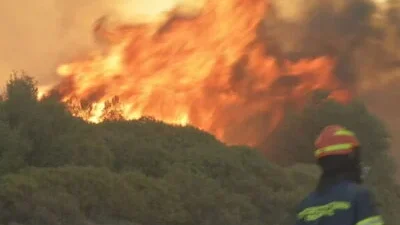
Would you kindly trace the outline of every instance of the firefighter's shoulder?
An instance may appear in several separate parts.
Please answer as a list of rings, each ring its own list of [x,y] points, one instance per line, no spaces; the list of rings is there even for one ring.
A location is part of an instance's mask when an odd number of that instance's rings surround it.
[[[347,183],[346,188],[347,189],[341,191],[345,191],[349,194],[353,196],[355,197],[353,198],[369,198],[369,200],[373,200],[373,194],[366,186],[354,183]]]

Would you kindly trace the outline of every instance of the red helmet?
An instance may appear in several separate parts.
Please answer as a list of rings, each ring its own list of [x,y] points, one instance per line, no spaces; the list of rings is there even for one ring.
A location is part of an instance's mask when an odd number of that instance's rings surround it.
[[[348,155],[353,152],[355,148],[359,146],[359,142],[357,138],[353,132],[339,125],[331,125],[324,128],[315,142],[316,149],[315,153],[315,157],[318,159],[328,156],[337,155]]]

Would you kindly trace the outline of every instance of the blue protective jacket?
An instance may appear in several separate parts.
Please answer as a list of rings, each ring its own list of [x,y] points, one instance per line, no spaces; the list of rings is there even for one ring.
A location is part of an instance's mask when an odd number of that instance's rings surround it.
[[[310,194],[300,203],[297,212],[297,220],[296,225],[384,225],[384,223],[376,208],[372,195],[366,188],[358,184],[346,181],[341,181],[328,189],[322,193],[314,192]]]

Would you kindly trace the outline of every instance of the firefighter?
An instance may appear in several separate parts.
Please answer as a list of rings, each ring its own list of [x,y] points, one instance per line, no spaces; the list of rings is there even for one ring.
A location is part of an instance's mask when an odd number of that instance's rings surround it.
[[[362,186],[363,181],[362,176],[363,170],[360,158],[360,144],[357,138],[353,132],[345,128],[338,125],[331,125],[324,128],[315,142],[316,149],[315,156],[322,171],[319,181],[315,190],[306,197],[299,205],[297,212],[297,220],[296,225],[385,225],[375,205],[372,194],[366,187]]]

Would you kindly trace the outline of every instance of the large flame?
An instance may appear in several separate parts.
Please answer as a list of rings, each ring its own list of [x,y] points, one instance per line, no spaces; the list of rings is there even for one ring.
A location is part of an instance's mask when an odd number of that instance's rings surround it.
[[[99,20],[94,33],[107,44],[97,51],[68,63],[59,66],[58,73],[64,78],[57,88],[65,101],[73,105],[82,100],[93,107],[89,114],[79,114],[79,110],[73,112],[93,122],[100,122],[104,117],[104,113],[110,104],[109,100],[114,99],[115,104],[120,103],[122,112],[126,119],[134,119],[143,116],[151,116],[169,123],[180,124],[191,124],[214,134],[226,143],[257,145],[265,135],[276,127],[288,106],[302,106],[307,94],[316,89],[326,89],[336,91],[333,96],[338,99],[345,99],[347,95],[346,90],[340,90],[340,84],[332,74],[335,64],[334,59],[323,56],[312,59],[305,59],[295,62],[285,61],[281,62],[268,55],[268,48],[258,35],[262,20],[268,8],[264,0],[208,0],[199,12],[199,3],[194,7],[177,7],[163,14],[158,19],[146,24],[119,24],[110,27],[106,17]],[[193,12],[190,17],[177,15],[176,11]]]

